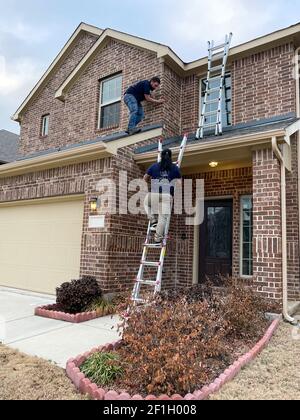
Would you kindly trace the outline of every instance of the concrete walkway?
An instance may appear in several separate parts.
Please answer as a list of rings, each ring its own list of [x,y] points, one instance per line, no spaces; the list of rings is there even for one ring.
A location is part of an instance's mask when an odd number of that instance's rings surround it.
[[[80,324],[71,324],[60,321],[37,317],[34,316],[34,307],[54,303],[53,296],[38,295],[0,287],[0,342],[14,349],[20,350],[21,352],[55,362],[60,366],[65,368],[67,360],[85,352],[93,348],[119,339],[119,335],[114,327],[119,322],[117,318],[106,317]]]

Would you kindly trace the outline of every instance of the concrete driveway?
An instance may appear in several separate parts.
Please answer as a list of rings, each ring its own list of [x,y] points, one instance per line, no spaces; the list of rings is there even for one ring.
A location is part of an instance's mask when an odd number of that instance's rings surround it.
[[[10,289],[0,287],[0,342],[11,347],[27,354],[40,357],[52,361],[65,368],[67,360],[85,352],[93,348],[119,339],[119,335],[114,327],[118,324],[118,318],[106,317],[80,324],[70,324],[65,322],[38,317],[34,316],[34,308],[38,306],[54,303],[54,298],[50,296],[41,295]]]

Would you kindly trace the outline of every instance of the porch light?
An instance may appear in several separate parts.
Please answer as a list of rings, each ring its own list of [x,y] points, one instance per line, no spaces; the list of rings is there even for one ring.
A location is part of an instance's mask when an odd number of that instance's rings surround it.
[[[219,163],[220,162],[217,162],[213,161],[209,163],[209,166],[212,168],[214,168],[218,167]]]
[[[98,197],[91,197],[90,202],[90,206],[91,212],[95,213],[97,211],[98,205]]]

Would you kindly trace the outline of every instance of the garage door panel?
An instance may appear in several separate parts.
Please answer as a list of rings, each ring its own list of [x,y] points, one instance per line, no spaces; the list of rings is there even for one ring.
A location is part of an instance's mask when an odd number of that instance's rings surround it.
[[[0,285],[48,293],[55,293],[55,288],[64,282],[79,276],[83,213],[83,199],[73,201],[36,204],[29,204],[24,206],[8,207],[0,207]]]

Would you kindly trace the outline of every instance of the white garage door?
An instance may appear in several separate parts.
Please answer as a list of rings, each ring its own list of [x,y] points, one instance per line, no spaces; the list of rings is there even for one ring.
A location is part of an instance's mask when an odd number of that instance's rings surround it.
[[[58,201],[54,202],[50,200],[29,201],[25,205],[7,206],[0,206],[0,285],[38,292],[54,294],[55,288],[63,282],[79,277],[82,229],[83,219],[83,197],[69,201]]]

